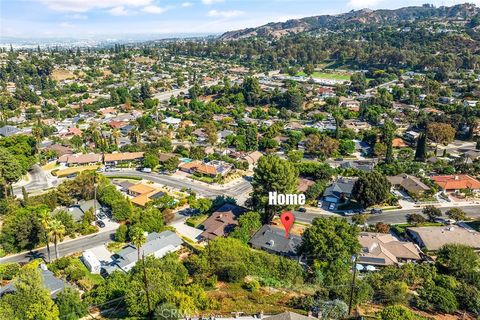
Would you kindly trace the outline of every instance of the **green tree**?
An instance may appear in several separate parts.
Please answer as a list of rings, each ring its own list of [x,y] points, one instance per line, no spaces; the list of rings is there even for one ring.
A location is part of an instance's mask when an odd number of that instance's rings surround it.
[[[382,128],[383,140],[387,147],[386,155],[385,160],[386,163],[392,163],[393,161],[393,149],[392,142],[395,135],[396,127],[395,123],[393,121],[389,120],[385,120],[384,124]]]
[[[461,209],[459,208],[452,208],[447,211],[446,214],[449,218],[458,221],[463,221],[467,219],[466,213]]]
[[[143,164],[144,167],[152,169],[152,170],[156,168],[159,164],[159,158],[157,153],[153,152],[154,153],[147,153],[144,155]]]
[[[51,215],[49,211],[45,209],[46,210],[41,211],[39,217],[43,230],[43,235],[45,243],[46,243],[47,249],[48,262],[50,263],[51,262],[51,258],[50,243],[49,234],[50,230],[49,230],[51,218]]]
[[[429,221],[434,222],[436,218],[441,217],[442,215],[442,213],[440,209],[432,205],[429,205],[423,208],[422,212],[427,217]]]
[[[61,292],[58,295],[55,302],[58,307],[61,319],[74,320],[81,318],[87,314],[87,308],[85,304],[81,299],[78,291],[68,286]]]
[[[255,206],[260,210],[262,210],[262,219],[264,223],[269,223],[282,207],[280,206],[268,206],[268,193],[275,191],[279,193],[288,194],[295,193],[298,185],[298,170],[291,162],[281,159],[275,155],[268,155],[270,156],[261,157],[254,171],[252,184],[253,188],[253,194],[252,199]]]
[[[480,260],[478,255],[473,248],[466,245],[460,244],[447,244],[442,247],[437,253],[437,262],[448,270],[452,274],[458,277],[464,277],[466,276],[475,270],[480,266]]]
[[[261,217],[259,213],[251,211],[253,212],[248,212],[241,215],[238,220],[238,224],[230,235],[232,237],[239,239],[246,244],[247,244],[250,239],[256,231],[260,229],[262,225],[261,222]]]
[[[352,256],[358,253],[360,249],[360,245],[358,241],[359,230],[356,226],[349,224],[347,220],[335,217],[329,217],[327,218],[315,218],[311,226],[306,229],[302,236],[302,241],[300,246],[298,252],[307,258],[309,264],[320,271],[323,277],[323,283],[327,286],[334,285],[346,280],[349,276],[349,271],[352,264]]]
[[[4,198],[8,195],[8,191],[9,187],[12,183],[17,181],[21,177],[23,173],[22,167],[18,160],[8,150],[4,148],[0,148],[0,184],[4,185],[3,194]]]
[[[440,312],[451,313],[455,312],[458,308],[458,303],[455,296],[453,292],[449,290],[439,286],[433,285],[426,285],[418,290],[418,295],[415,301],[418,308],[429,311],[435,311]]]
[[[61,222],[61,221],[56,219],[52,219],[50,222],[49,227],[49,234],[54,243],[56,258],[57,259],[59,258],[58,243],[60,241],[62,241],[65,234],[65,227]]]
[[[436,143],[436,152],[439,144],[447,144],[453,141],[455,136],[456,131],[450,124],[444,123],[438,123],[434,122],[429,124],[427,128],[427,134],[430,139]]]
[[[391,184],[385,176],[378,172],[375,171],[366,173],[360,176],[358,180],[356,181],[352,190],[352,194],[356,201],[364,207],[369,207],[375,204],[379,204],[384,202],[387,198],[390,192]]]
[[[362,73],[356,73],[352,75],[351,76],[351,83],[350,88],[351,90],[361,94],[365,93],[365,91],[367,87],[367,81],[365,75]]]
[[[173,172],[177,169],[180,162],[179,158],[175,156],[176,157],[171,157],[164,162],[163,163],[162,165],[164,170],[171,172]]]
[[[407,217],[407,222],[412,224],[415,225],[417,225],[426,222],[426,221],[425,217],[420,214],[412,213],[414,214],[409,214]]]
[[[384,308],[379,314],[381,320],[425,320],[427,319],[418,315],[417,315],[405,307],[404,306],[396,305],[392,305],[394,306],[389,306]]]
[[[43,281],[36,263],[31,263],[20,270],[15,280],[15,292],[3,295],[0,299],[0,319],[25,320],[55,320],[59,318],[59,310],[50,297],[50,293],[44,286]]]

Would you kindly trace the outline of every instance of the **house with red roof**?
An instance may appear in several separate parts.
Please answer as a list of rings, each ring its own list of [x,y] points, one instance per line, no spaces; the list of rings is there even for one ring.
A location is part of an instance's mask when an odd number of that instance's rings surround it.
[[[430,177],[436,184],[440,186],[441,189],[447,192],[454,192],[459,191],[463,189],[469,189],[475,191],[480,191],[480,181],[474,178],[469,175],[441,175],[437,176]]]

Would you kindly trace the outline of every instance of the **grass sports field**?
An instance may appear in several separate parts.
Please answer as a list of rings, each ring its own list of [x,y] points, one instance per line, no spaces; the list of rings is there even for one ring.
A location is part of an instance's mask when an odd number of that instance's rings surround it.
[[[349,81],[350,79],[350,75],[348,74],[331,73],[327,73],[315,71],[312,75],[313,78],[322,79],[336,80]],[[303,71],[298,73],[297,72],[297,76],[306,76],[306,75]]]

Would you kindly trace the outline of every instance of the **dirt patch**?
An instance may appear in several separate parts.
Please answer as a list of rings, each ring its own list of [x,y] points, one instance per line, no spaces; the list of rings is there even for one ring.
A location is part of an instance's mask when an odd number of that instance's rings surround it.
[[[55,81],[60,81],[70,79],[75,79],[76,77],[71,71],[64,69],[54,69],[51,76]]]

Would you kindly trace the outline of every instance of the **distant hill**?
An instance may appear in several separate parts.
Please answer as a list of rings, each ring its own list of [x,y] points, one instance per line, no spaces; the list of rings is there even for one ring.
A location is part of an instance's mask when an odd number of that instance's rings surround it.
[[[262,26],[226,32],[218,38],[221,40],[234,40],[253,36],[268,37],[280,37],[284,35],[293,34],[310,31],[321,28],[336,29],[342,26],[365,24],[377,24],[401,22],[409,22],[423,20],[469,20],[476,15],[480,13],[480,9],[473,4],[466,3],[448,7],[434,7],[430,5],[408,7],[392,10],[374,10],[364,9],[337,15],[323,15],[289,20],[285,22],[273,22]]]

